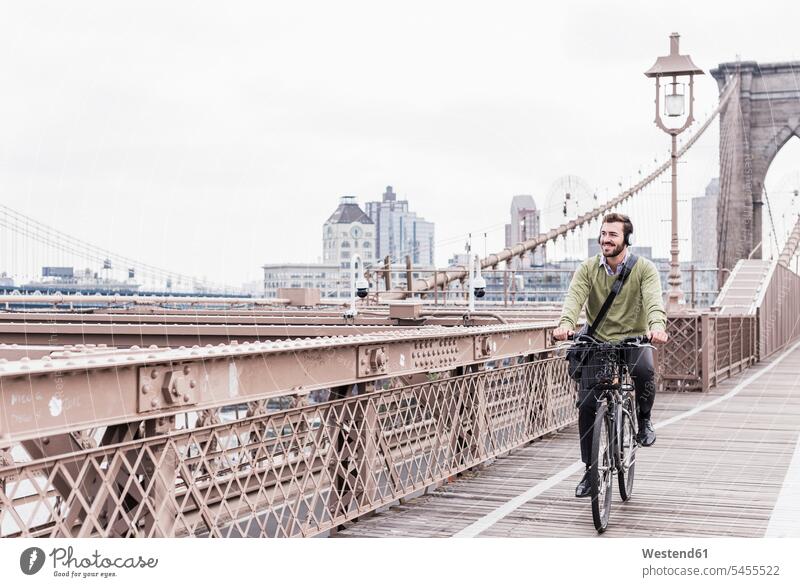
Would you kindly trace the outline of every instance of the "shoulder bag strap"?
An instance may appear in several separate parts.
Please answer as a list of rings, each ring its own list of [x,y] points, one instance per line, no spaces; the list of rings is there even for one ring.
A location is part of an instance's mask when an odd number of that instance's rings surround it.
[[[598,313],[594,323],[588,327],[587,334],[592,336],[604,318],[615,298],[619,292],[639,257],[631,253],[626,261],[620,274],[614,283],[611,290]]]

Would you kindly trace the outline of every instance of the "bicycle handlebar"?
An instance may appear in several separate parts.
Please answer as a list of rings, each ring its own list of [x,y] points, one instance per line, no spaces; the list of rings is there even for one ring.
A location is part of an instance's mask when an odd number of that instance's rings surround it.
[[[567,340],[589,343],[590,342],[600,344],[613,344],[621,346],[629,346],[648,345],[651,343],[651,339],[647,335],[643,335],[626,338],[616,343],[604,343],[588,336],[589,335],[579,335],[576,341],[575,337],[576,333],[573,332],[567,336]]]

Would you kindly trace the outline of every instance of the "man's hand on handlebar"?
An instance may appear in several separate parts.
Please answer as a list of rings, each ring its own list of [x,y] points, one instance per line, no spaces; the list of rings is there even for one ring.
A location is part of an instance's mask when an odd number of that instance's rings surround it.
[[[665,344],[668,340],[668,335],[665,331],[661,330],[655,330],[653,331],[648,331],[647,335],[653,344]]]
[[[563,341],[570,337],[574,335],[574,330],[564,327],[558,327],[553,331],[552,335],[555,340],[559,341]]]
[[[648,331],[645,336],[652,344],[665,344],[668,340],[668,334],[662,330],[655,330],[651,331]],[[565,341],[574,337],[575,331],[566,327],[559,327],[552,331],[553,338],[557,341]]]

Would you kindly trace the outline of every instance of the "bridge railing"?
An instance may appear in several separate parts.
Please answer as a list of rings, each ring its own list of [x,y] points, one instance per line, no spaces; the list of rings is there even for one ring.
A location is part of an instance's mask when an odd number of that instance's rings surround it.
[[[763,288],[755,305],[759,323],[759,355],[762,360],[783,349],[791,342],[800,337],[800,277],[784,265],[775,262],[766,277],[766,287]]]
[[[0,522],[4,536],[308,536],[317,534],[430,486],[575,420],[576,410],[563,359],[545,352],[500,368],[475,370],[458,376],[364,394],[190,430],[177,431],[57,457],[46,458],[0,470]]]
[[[466,328],[440,328],[316,340],[261,343],[190,349],[101,350],[7,363],[0,366],[0,513],[0,536],[312,536],[434,486],[456,474],[575,421],[574,384],[567,378],[564,358],[555,356],[548,340],[553,322]],[[797,326],[780,325],[784,316],[800,317],[798,277],[774,270],[756,314],[687,313],[668,317],[669,343],[657,353],[663,389],[707,389],[783,347],[798,335]],[[291,396],[297,400],[292,408],[268,413],[266,399]],[[302,399],[330,389],[311,406]],[[242,407],[242,417],[230,415],[232,408]],[[28,451],[21,460],[15,450]]]
[[[670,316],[668,320],[669,342],[658,353],[661,388],[673,390],[705,390],[758,361],[768,358],[800,337],[800,276],[778,262],[773,262],[757,272],[758,279],[744,280],[743,290],[734,301],[734,313],[721,312],[685,313]]]
[[[721,315],[704,311],[704,313],[685,313],[669,316],[667,327],[670,337],[669,342],[657,351],[660,386],[662,390],[679,391],[704,391],[750,366],[758,360],[758,323],[756,315]]]

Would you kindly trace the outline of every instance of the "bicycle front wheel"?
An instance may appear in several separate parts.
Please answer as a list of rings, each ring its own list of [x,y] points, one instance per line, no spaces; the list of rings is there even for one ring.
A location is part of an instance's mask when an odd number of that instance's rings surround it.
[[[607,527],[610,513],[612,493],[612,471],[613,459],[611,443],[611,435],[607,415],[607,408],[606,404],[599,404],[594,423],[589,477],[591,488],[593,522],[598,533],[603,533]]]
[[[637,447],[635,426],[630,411],[620,410],[621,415],[620,432],[618,440],[619,449],[618,477],[620,496],[623,501],[628,501],[632,496]]]

